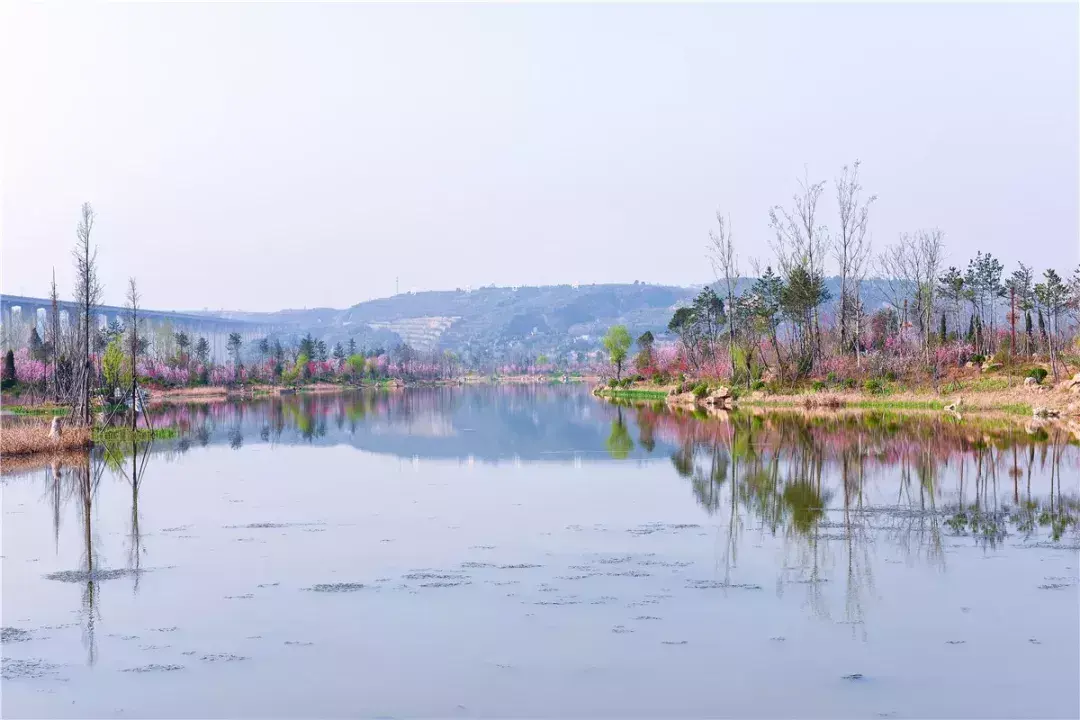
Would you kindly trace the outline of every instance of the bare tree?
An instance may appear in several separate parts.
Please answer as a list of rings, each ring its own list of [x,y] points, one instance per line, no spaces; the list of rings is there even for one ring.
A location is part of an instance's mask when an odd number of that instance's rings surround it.
[[[825,186],[824,182],[810,183],[806,174],[799,182],[799,192],[794,195],[790,210],[777,205],[769,211],[770,226],[775,232],[773,248],[777,256],[784,281],[789,288],[801,286],[800,297],[798,314],[806,316],[796,321],[796,331],[802,338],[804,343],[809,339],[809,354],[813,359],[820,356],[820,304],[829,298],[824,286],[824,260],[830,244],[827,227],[818,224],[817,206]],[[811,325],[801,330],[798,325]]]
[[[929,363],[929,348],[933,314],[938,278],[944,259],[944,234],[940,229],[918,230],[915,234],[903,233],[897,244],[886,247],[879,258],[879,267],[887,288],[887,300],[896,311],[910,306],[919,328],[926,359]]]
[[[95,307],[99,304],[102,290],[98,276],[96,256],[98,252],[91,245],[91,234],[95,219],[95,214],[90,203],[84,203],[81,208],[81,216],[77,228],[77,242],[73,252],[76,270],[76,301],[78,305],[81,325],[80,352],[83,361],[79,379],[75,386],[73,404],[78,411],[72,415],[88,426],[92,423],[90,396],[94,377],[94,370],[91,358],[91,319]]]
[[[55,268],[53,268],[50,292],[50,320],[49,324],[51,337],[47,345],[51,347],[50,353],[53,365],[52,384],[53,402],[59,402],[60,395],[59,382],[59,365],[58,361],[61,342],[59,320],[58,293],[55,278]]]
[[[714,275],[718,280],[723,277],[726,284],[729,351],[729,356],[733,383],[736,373],[736,362],[734,350],[735,340],[735,311],[734,295],[739,276],[738,257],[735,253],[730,218],[726,219],[718,209],[716,216],[718,228],[709,232],[709,255]]]
[[[863,189],[859,181],[860,160],[856,160],[852,166],[843,166],[840,177],[835,180],[840,224],[840,229],[833,248],[834,256],[838,263],[840,274],[839,327],[841,353],[848,352],[850,340],[855,340],[855,349],[857,354],[857,340],[861,312],[860,293],[871,248],[867,235],[869,207],[878,197],[874,194],[864,200],[861,195]],[[851,326],[854,321],[854,333]]]
[[[944,243],[944,232],[935,228],[928,230],[922,230],[917,233],[920,253],[922,260],[919,277],[919,290],[918,307],[922,320],[924,349],[926,361],[929,365],[929,351],[938,275],[943,265],[945,252]]]
[[[137,360],[139,344],[139,320],[138,316],[139,304],[141,297],[137,289],[136,281],[134,277],[129,279],[126,299],[126,306],[128,313],[128,335],[131,370],[131,427],[133,434],[137,428],[137,391]]]

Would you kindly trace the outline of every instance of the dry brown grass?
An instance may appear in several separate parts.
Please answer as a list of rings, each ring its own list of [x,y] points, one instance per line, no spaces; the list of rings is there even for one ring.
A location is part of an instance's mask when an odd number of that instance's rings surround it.
[[[228,390],[223,386],[204,386],[200,387],[178,388],[164,390],[154,389],[149,390],[151,404],[167,400],[186,399],[208,400],[213,399],[225,399],[228,395]]]
[[[0,428],[0,454],[6,466],[9,457],[41,453],[57,453],[85,449],[91,447],[91,434],[88,428],[64,426],[59,439],[49,438],[49,423],[13,423],[5,422]]]
[[[301,392],[308,393],[314,393],[331,394],[338,393],[354,388],[332,383],[315,383],[301,386]],[[264,389],[272,393],[281,389],[272,386],[268,386],[264,388],[258,387],[255,390]]]

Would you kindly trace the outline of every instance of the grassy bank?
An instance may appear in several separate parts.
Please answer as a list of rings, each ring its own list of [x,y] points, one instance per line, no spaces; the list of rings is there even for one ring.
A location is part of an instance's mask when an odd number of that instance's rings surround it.
[[[853,394],[846,394],[842,396],[835,394],[801,394],[766,396],[754,394],[739,400],[740,405],[759,407],[798,408],[820,408],[841,407],[871,410],[942,410],[949,402],[942,400],[906,400],[877,398],[870,396],[860,396]]]
[[[599,396],[617,399],[663,401],[667,398],[669,391],[662,388],[622,387],[612,388],[608,387],[601,387],[594,392]]]
[[[33,405],[29,406],[21,405],[15,405],[13,406],[4,406],[4,410],[18,416],[43,416],[47,417],[58,416],[66,416],[70,414],[70,408],[65,406],[47,405]]]
[[[130,441],[143,442],[156,439],[171,439],[177,437],[178,433],[175,428],[138,428],[134,431],[128,427],[100,427],[94,429],[91,437],[94,442],[105,442]]]
[[[875,411],[954,411],[962,414],[991,412],[1030,417],[1036,408],[1044,408],[1063,417],[1080,417],[1080,393],[1070,389],[1068,380],[1056,385],[1024,385],[1021,378],[991,377],[943,384],[936,389],[932,387],[908,387],[896,382],[883,383],[871,388],[807,387],[771,392],[761,389],[751,392],[733,393],[737,405],[766,408],[808,408],[825,410],[844,408]],[[665,401],[673,388],[638,382],[616,387],[600,386],[593,391],[598,396],[613,399],[635,401]],[[682,391],[695,383],[692,379],[681,384]],[[718,384],[701,382],[711,391],[717,388]]]
[[[1053,407],[1068,415],[1068,408],[1063,406],[1064,398],[1053,397],[1051,393],[1041,393],[1033,397],[1033,393],[1017,389],[1013,391],[970,392],[959,395],[930,395],[907,391],[885,396],[856,392],[814,392],[772,395],[756,392],[740,399],[738,404],[759,407],[774,407],[847,408],[884,411],[891,410],[909,410],[942,411],[954,405],[957,412],[1000,412],[1017,415],[1031,416],[1035,406]]]

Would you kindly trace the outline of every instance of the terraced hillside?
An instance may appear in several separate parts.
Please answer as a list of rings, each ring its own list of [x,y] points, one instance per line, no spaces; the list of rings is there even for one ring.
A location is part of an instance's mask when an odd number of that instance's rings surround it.
[[[515,354],[563,353],[598,349],[600,336],[613,324],[625,324],[634,338],[648,329],[661,338],[676,307],[689,301],[701,288],[637,284],[565,285],[530,287],[486,287],[481,289],[407,293],[364,302],[343,310],[323,308],[262,313],[224,313],[226,317],[253,320],[277,326],[283,336],[296,337],[309,332],[331,344],[354,339],[358,346],[389,348],[404,341],[420,350],[450,349],[465,356],[497,358]],[[881,304],[881,294],[872,281],[864,287],[864,304],[869,310]],[[835,278],[827,281],[834,297],[838,294]],[[740,291],[751,281],[741,280]]]

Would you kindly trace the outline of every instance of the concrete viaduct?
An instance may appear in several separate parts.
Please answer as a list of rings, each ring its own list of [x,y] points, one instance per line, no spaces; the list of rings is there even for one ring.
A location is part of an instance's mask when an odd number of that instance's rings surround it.
[[[230,333],[239,332],[243,340],[244,355],[247,355],[258,340],[282,329],[278,326],[201,314],[139,309],[141,331],[148,338],[152,350],[169,352],[174,343],[173,333],[183,331],[191,337],[192,345],[201,337],[205,337],[210,344],[212,360],[223,363],[227,356],[227,341]],[[3,294],[0,298],[0,341],[3,350],[20,348],[27,345],[31,329],[35,327],[43,339],[52,303],[47,299]],[[99,304],[94,310],[98,327],[104,327],[114,320],[124,323],[128,313],[125,308]],[[61,328],[68,329],[74,321],[79,307],[72,301],[58,301]]]

